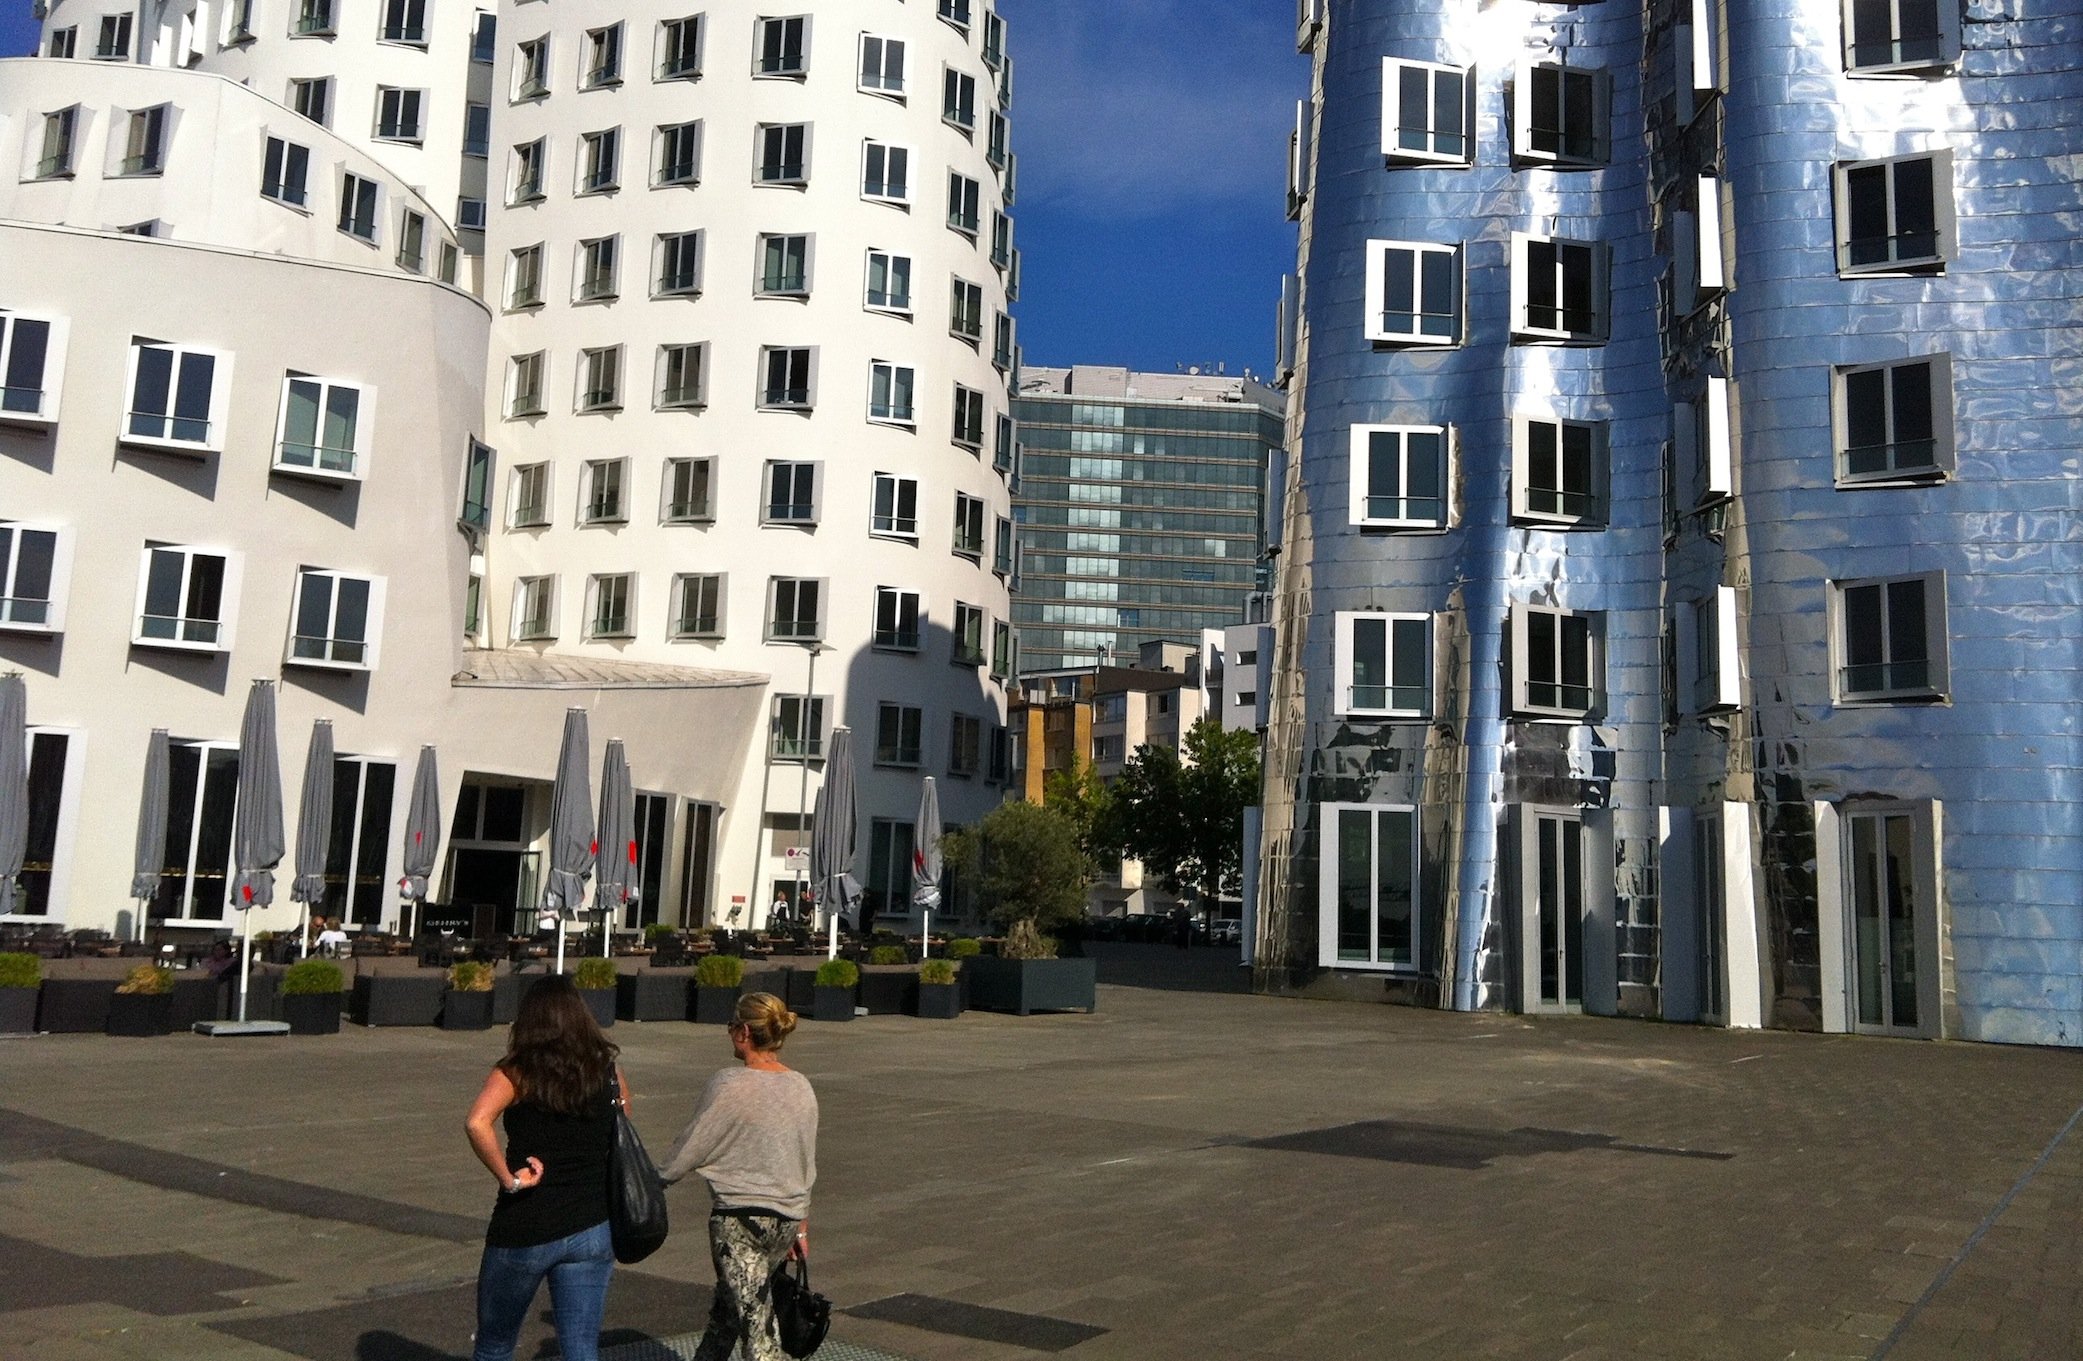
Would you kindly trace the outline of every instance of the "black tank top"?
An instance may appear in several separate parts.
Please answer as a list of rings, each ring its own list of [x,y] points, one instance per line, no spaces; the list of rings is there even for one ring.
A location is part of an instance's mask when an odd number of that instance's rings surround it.
[[[518,1248],[555,1241],[607,1221],[609,1214],[607,1194],[609,1145],[613,1127],[615,1079],[611,1078],[580,1115],[560,1114],[522,1099],[509,1106],[503,1114],[508,1168],[518,1170],[526,1167],[530,1156],[540,1160],[545,1171],[541,1183],[517,1193],[500,1191],[487,1229],[486,1242],[488,1246]]]

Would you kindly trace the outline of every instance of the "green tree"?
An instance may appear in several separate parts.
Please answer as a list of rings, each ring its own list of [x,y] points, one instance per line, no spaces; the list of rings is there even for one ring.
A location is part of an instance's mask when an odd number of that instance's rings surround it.
[[[943,841],[943,854],[955,873],[976,895],[991,919],[1007,933],[1006,953],[1021,958],[1054,952],[1041,939],[1046,929],[1082,919],[1091,867],[1071,818],[1046,805],[1015,801],[1001,804],[972,827],[949,833]]]
[[[1173,893],[1195,892],[1202,912],[1212,914],[1218,898],[1241,887],[1243,810],[1259,800],[1260,771],[1257,734],[1246,730],[1225,731],[1213,717],[1204,717],[1189,728],[1180,751],[1158,746],[1139,747],[1109,792],[1114,830],[1122,853],[1137,859]]]
[[[1045,779],[1044,804],[1064,817],[1074,828],[1079,844],[1092,863],[1094,875],[1100,873],[1110,860],[1120,859],[1117,807],[1111,787],[1098,776],[1090,763],[1079,760],[1072,769],[1052,772]]]

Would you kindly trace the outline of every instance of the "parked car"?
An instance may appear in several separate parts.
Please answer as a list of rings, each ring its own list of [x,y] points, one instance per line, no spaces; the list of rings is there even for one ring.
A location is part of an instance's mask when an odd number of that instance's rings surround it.
[[[1216,920],[1211,931],[1211,942],[1217,945],[1240,945],[1242,936],[1241,921],[1233,919]]]

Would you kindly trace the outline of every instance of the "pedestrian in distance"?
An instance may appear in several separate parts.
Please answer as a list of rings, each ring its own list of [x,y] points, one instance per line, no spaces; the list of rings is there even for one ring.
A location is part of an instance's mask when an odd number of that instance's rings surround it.
[[[465,1119],[470,1145],[500,1185],[489,1223],[478,1280],[477,1327],[472,1361],[509,1361],[537,1289],[547,1278],[561,1355],[568,1361],[596,1361],[605,1302],[614,1264],[609,1218],[609,1151],[614,1132],[614,1100],[630,1101],[629,1087],[616,1062],[619,1047],[608,1041],[567,975],[538,978],[524,995],[509,1033],[507,1053],[492,1070]],[[503,1121],[507,1141],[502,1151],[494,1124]]]
[[[695,1172],[707,1182],[714,1202],[707,1229],[717,1281],[711,1316],[694,1361],[726,1361],[737,1354],[752,1361],[785,1361],[776,1332],[770,1289],[771,1272],[786,1258],[808,1255],[807,1217],[814,1180],[818,1108],[809,1080],[781,1063],[780,1050],[798,1020],[779,998],[765,992],[742,996],[727,1033],[739,1066],[718,1071],[705,1087],[690,1122],[660,1170],[669,1185]]]

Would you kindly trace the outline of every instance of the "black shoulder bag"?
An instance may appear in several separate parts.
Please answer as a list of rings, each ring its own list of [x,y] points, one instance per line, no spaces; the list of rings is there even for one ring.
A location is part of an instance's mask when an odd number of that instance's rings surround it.
[[[614,1123],[609,1152],[609,1217],[614,1255],[618,1262],[631,1265],[648,1257],[662,1245],[669,1233],[664,1184],[617,1094],[613,1097]]]
[[[777,1266],[770,1277],[770,1293],[782,1349],[792,1358],[808,1358],[817,1351],[829,1329],[831,1302],[811,1288],[806,1257],[795,1257]]]

